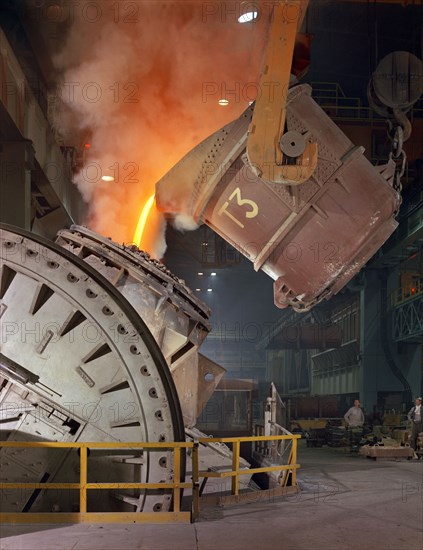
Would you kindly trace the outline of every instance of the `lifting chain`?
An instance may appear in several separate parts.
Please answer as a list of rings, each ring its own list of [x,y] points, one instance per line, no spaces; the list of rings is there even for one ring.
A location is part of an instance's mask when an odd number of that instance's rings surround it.
[[[402,186],[401,179],[403,177],[405,170],[407,157],[403,147],[403,143],[409,136],[411,132],[411,124],[410,127],[401,124],[402,120],[399,121],[397,117],[396,123],[389,119],[387,120],[388,128],[388,136],[391,141],[391,150],[389,154],[389,160],[393,160],[395,164],[395,170],[393,188],[399,193],[401,193]]]

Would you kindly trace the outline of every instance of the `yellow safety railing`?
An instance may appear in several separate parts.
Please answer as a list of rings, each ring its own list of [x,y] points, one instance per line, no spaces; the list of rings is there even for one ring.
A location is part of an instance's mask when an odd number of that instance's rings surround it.
[[[34,489],[49,490],[53,489],[66,490],[79,490],[79,512],[71,513],[50,513],[46,512],[36,513],[10,513],[4,512],[0,513],[0,523],[148,523],[187,522],[191,521],[191,512],[180,511],[181,489],[193,487],[191,482],[180,482],[181,474],[181,449],[193,448],[191,442],[150,442],[146,443],[102,442],[47,442],[33,441],[29,442],[7,441],[0,441],[0,448],[74,448],[79,449],[80,463],[80,476],[79,483],[0,483],[0,490],[11,489]],[[146,483],[91,483],[87,482],[88,466],[88,449],[169,449],[173,451],[173,462],[174,482]],[[173,512],[87,512],[87,490],[109,490],[111,489],[171,489],[173,493]]]
[[[79,483],[58,483],[54,482],[36,483],[26,482],[18,483],[0,482],[0,490],[13,489],[27,489],[40,490],[63,489],[79,491],[79,512],[42,512],[38,513],[22,512],[0,512],[0,523],[151,523],[190,522],[198,517],[200,509],[200,478],[231,478],[231,495],[239,495],[239,476],[279,471],[287,471],[283,484],[287,484],[289,474],[291,474],[291,486],[297,486],[296,471],[300,466],[297,462],[297,442],[301,435],[285,435],[218,438],[201,438],[193,442],[133,442],[129,443],[119,442],[100,442],[0,441],[0,448],[62,448],[79,450],[80,470]],[[110,483],[88,482],[88,449],[167,449],[173,451],[173,467],[174,477],[173,481],[156,483],[151,482],[139,483]],[[172,491],[173,510],[168,512],[87,512],[87,492],[91,490],[109,490],[111,489],[167,489]],[[281,441],[292,441],[287,463],[283,464],[254,468],[240,468],[240,451],[241,443],[246,442],[263,445],[263,442],[278,442]],[[212,443],[232,444],[232,469],[223,472],[199,470],[199,447]],[[191,450],[192,468],[192,480],[181,483],[181,449]],[[181,499],[183,489],[192,489],[191,511],[181,511]]]
[[[339,83],[333,82],[312,82],[311,85],[313,91],[312,95],[314,99],[324,110],[329,109],[331,118],[338,118],[346,121],[365,122],[379,120],[384,122],[384,118],[379,115],[370,107],[364,106],[360,97],[350,97],[346,95]],[[408,116],[412,117],[421,118],[423,111],[419,102],[410,112]]]
[[[235,496],[239,495],[239,478],[243,475],[253,475],[257,473],[266,473],[280,471],[288,471],[291,475],[291,485],[297,486],[296,471],[300,466],[297,462],[297,441],[302,437],[297,434],[291,434],[289,435],[255,436],[250,437],[200,438],[197,443],[206,445],[210,443],[219,443],[232,444],[232,469],[228,471],[198,471],[198,456],[195,457],[196,464],[194,466],[194,451],[193,454],[193,515],[194,519],[198,517],[199,513],[199,505],[200,501],[199,494],[199,478],[224,478],[231,477],[231,495]],[[290,451],[289,457],[286,464],[253,468],[240,468],[240,445],[244,442],[259,443],[266,442],[276,442],[279,441],[291,441],[292,445]],[[284,479],[284,485],[288,480],[288,474]]]
[[[391,293],[391,305],[394,307],[411,300],[422,294],[423,294],[423,278],[419,278],[414,281],[410,284],[401,287]]]

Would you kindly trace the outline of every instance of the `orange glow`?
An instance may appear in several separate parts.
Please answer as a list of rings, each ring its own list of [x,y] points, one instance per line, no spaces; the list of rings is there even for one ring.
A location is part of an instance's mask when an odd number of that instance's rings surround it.
[[[141,243],[146,223],[149,214],[154,202],[155,196],[154,193],[146,202],[144,206],[140,215],[136,230],[134,236],[133,241],[139,249],[141,247]]]
[[[248,84],[258,81],[270,18],[260,17],[254,24],[254,31],[241,28],[236,19],[222,21],[221,14],[210,15],[213,24],[204,24],[203,15],[196,2],[157,2],[149,2],[149,7],[135,25],[109,25],[108,18],[101,17],[90,25],[92,32],[87,33],[83,18],[73,18],[68,47],[59,55],[65,82],[97,82],[105,86],[111,67],[119,67],[125,59],[125,82],[115,82],[108,93],[90,103],[92,91],[87,88],[87,94],[78,93],[72,99],[64,87],[67,106],[66,124],[78,124],[81,128],[81,150],[87,162],[74,180],[90,208],[82,221],[93,230],[118,242],[133,242],[136,227],[135,241],[140,241],[141,231],[138,227],[140,215],[145,202],[154,192],[154,185],[187,153],[211,134],[240,115],[259,90]],[[164,254],[166,218],[164,213],[158,211],[153,203],[142,236],[142,249],[157,258]],[[222,108],[217,102],[235,89],[239,98]],[[101,174],[109,175],[115,176],[115,183],[102,183]],[[158,40],[158,35],[165,36],[166,40]]]

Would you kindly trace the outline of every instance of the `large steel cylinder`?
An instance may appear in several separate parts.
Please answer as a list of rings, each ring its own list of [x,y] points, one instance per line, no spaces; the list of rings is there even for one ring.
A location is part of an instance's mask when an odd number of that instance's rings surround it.
[[[69,231],[65,229],[59,232],[56,242],[82,259],[106,278],[132,305],[149,328],[167,362],[177,390],[186,427],[194,427],[197,418],[226,370],[199,353],[199,348],[210,330],[209,318],[210,312],[208,306],[199,300],[185,284],[157,260],[152,260],[149,255],[133,246],[120,245],[84,227],[73,225]]]
[[[184,424],[174,383],[160,348],[144,322],[121,293],[85,261],[61,247],[17,228],[2,226],[0,230],[0,322],[1,326],[0,381],[1,439],[11,441],[125,441],[185,441]],[[163,449],[118,451],[107,448],[101,451],[92,449],[88,461],[88,482],[159,482],[174,479],[172,454]],[[0,453],[0,479],[4,482],[79,482],[79,458],[75,450],[36,448],[1,448]],[[169,509],[171,496],[168,490],[148,490],[124,489],[104,492],[88,491],[88,511],[157,511]],[[29,491],[11,490],[2,501],[2,510],[8,512],[51,510],[67,512],[78,511],[79,497],[77,491]],[[158,283],[151,273],[152,286]]]

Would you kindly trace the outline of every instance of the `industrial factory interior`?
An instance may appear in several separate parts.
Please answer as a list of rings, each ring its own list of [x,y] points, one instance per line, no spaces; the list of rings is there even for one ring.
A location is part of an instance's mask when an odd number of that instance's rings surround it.
[[[399,550],[423,547],[423,0],[0,0],[0,550],[225,550],[273,548],[277,550]]]

